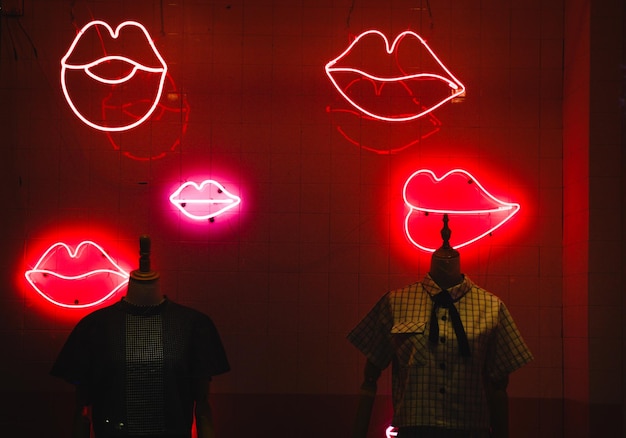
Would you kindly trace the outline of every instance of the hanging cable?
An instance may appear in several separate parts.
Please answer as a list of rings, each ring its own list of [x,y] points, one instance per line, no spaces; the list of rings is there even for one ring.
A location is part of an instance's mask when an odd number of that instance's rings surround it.
[[[429,0],[426,0],[426,2],[427,10],[430,21],[430,29],[432,30],[434,27],[434,23],[432,11]]]
[[[354,9],[355,4],[355,0],[352,0],[352,2],[349,9],[347,18],[346,19],[346,28],[349,29],[350,27],[351,16]]]
[[[23,26],[20,19],[18,17],[17,21],[18,25],[27,39],[31,46],[32,47],[35,58],[38,58],[38,55],[36,47],[32,39],[28,33]]]

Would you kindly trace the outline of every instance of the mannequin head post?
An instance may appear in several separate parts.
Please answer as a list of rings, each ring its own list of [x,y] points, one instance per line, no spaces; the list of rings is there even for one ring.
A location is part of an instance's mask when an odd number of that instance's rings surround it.
[[[441,233],[443,242],[442,246],[433,252],[431,259],[431,265],[429,273],[431,277],[442,289],[446,289],[460,283],[463,279],[463,275],[460,268],[460,253],[452,247],[449,242],[451,235],[451,231],[448,225],[449,219],[447,214],[443,214],[443,221],[444,224]]]
[[[150,237],[146,235],[142,235],[139,239],[139,268],[131,272],[129,280],[127,293],[125,299],[133,304],[140,305],[154,305],[162,302],[163,297],[160,291],[159,276],[161,275],[157,272],[152,270],[150,258],[151,250],[151,242]]]

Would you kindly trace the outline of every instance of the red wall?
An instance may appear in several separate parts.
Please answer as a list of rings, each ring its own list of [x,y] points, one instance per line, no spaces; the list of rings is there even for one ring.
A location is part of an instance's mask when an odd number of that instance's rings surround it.
[[[564,108],[564,259],[563,331],[564,343],[564,391],[565,435],[572,438],[603,435],[624,436],[624,362],[623,321],[624,259],[623,255],[624,227],[624,114],[624,26],[626,9],[621,1],[608,5],[600,2],[573,1],[567,3],[565,10],[566,24]]]
[[[420,279],[427,272],[429,255],[412,246],[401,231],[406,211],[401,192],[404,180],[417,169],[428,168],[441,173],[459,167],[467,169],[496,197],[521,204],[520,212],[493,235],[462,250],[463,270],[476,282],[505,299],[536,360],[513,375],[510,385],[512,437],[561,435],[562,363],[562,240],[563,194],[562,141],[563,11],[559,1],[336,1],[294,2],[264,0],[252,2],[30,0],[21,17],[2,17],[0,48],[0,118],[4,209],[0,269],[5,286],[0,296],[0,336],[7,355],[0,391],[8,428],[36,436],[44,429],[51,436],[61,436],[71,411],[71,389],[46,375],[69,331],[84,311],[57,308],[41,299],[22,277],[46,247],[58,240],[97,239],[122,262],[135,265],[138,235],[148,233],[153,239],[153,266],[161,272],[163,288],[170,298],[209,313],[221,331],[233,369],[214,381],[217,425],[238,438],[252,425],[265,432],[286,424],[301,431],[298,436],[344,437],[349,431],[364,359],[345,341],[345,335],[384,292]],[[116,25],[127,18],[142,22],[153,37],[176,85],[171,101],[188,104],[190,112],[140,127],[136,133],[108,137],[79,121],[67,106],[60,85],[60,61],[78,30],[94,17]],[[344,50],[352,37],[374,27],[392,38],[407,28],[420,34],[467,89],[466,98],[433,111],[440,125],[436,133],[425,135],[430,122],[392,125],[334,119],[326,110],[344,104],[324,72],[324,65]],[[218,180],[243,199],[240,210],[212,223],[192,224],[178,213],[166,198],[182,182],[204,175]],[[390,412],[386,374],[371,436],[380,437]],[[356,146],[337,132],[338,122],[366,147],[375,142],[384,154]],[[135,160],[128,156],[152,156],[152,160]]]

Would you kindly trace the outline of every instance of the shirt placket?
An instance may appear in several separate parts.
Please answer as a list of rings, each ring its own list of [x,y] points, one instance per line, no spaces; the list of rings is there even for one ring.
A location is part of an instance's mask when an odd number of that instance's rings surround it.
[[[437,385],[433,388],[436,392],[433,399],[437,400],[436,419],[436,423],[440,425],[445,425],[448,408],[448,402],[450,395],[450,380],[449,376],[452,364],[450,363],[454,353],[454,339],[452,339],[453,328],[451,327],[449,310],[445,308],[439,308],[437,314],[439,329],[439,335],[435,358],[436,358],[435,369],[435,381]]]

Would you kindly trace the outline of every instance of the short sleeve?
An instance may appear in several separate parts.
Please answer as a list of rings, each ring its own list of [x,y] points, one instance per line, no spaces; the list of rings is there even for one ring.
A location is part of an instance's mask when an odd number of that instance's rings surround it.
[[[91,366],[90,350],[89,346],[93,327],[89,319],[82,319],[74,328],[63,346],[54,363],[50,372],[52,376],[61,378],[72,384],[79,385],[83,385],[88,384]]]
[[[194,328],[192,339],[192,372],[195,378],[205,379],[209,379],[213,376],[221,374],[229,371],[230,367],[222,341],[218,331],[211,318],[206,315],[201,314]]]
[[[394,353],[391,331],[393,323],[388,294],[381,298],[378,302],[350,332],[347,336],[348,341],[364,354],[368,360],[381,369],[385,369],[391,361]]]
[[[488,364],[488,375],[493,380],[499,380],[533,360],[532,354],[523,339],[511,315],[505,305],[502,302],[500,305],[498,326],[495,331],[490,360]]]

